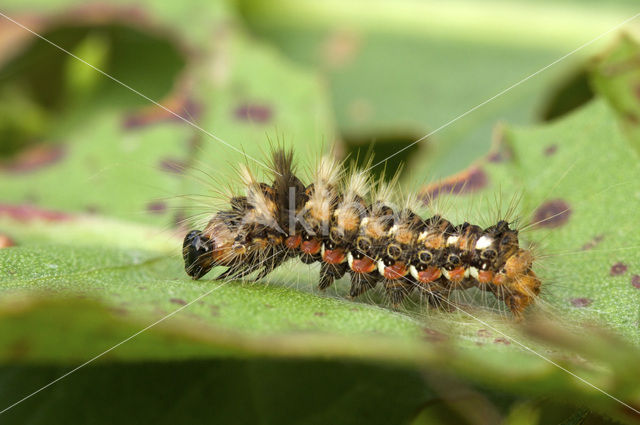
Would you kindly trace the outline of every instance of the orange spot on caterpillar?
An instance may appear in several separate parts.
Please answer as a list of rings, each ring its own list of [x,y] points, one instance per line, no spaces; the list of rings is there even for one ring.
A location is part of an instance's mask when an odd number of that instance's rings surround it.
[[[453,282],[459,282],[463,280],[465,272],[465,268],[463,267],[457,267],[450,271],[449,272],[449,280]]]
[[[499,286],[506,283],[507,279],[506,275],[503,273],[496,273],[494,276],[492,283]]]
[[[384,277],[390,280],[396,280],[401,279],[408,274],[408,269],[404,263],[400,262],[397,262],[392,265],[385,267],[384,272]]]
[[[418,280],[422,283],[429,283],[436,280],[440,277],[442,273],[440,267],[428,267],[424,270],[418,272]]]
[[[306,254],[313,255],[317,254],[320,251],[321,247],[321,242],[315,239],[312,239],[307,241],[303,241],[301,244],[301,251]]]
[[[286,247],[290,249],[295,249],[299,247],[303,238],[299,235],[295,235],[287,238],[286,237],[285,243]]]
[[[370,273],[377,269],[375,262],[367,257],[365,257],[361,259],[354,259],[351,266],[352,270],[358,273]]]
[[[338,248],[340,249],[330,250],[325,249],[323,259],[326,263],[333,264],[340,264],[344,262],[346,258],[344,249]]]
[[[493,279],[495,274],[491,271],[479,270],[478,273],[478,279],[477,277],[478,282],[483,283],[490,283]]]

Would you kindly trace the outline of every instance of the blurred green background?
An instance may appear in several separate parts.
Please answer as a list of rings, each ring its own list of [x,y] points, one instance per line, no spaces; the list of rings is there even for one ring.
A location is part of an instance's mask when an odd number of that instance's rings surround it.
[[[298,268],[282,272],[271,285],[237,283],[224,287],[61,382],[1,415],[0,423],[240,423],[587,424],[640,421],[639,416],[532,355],[500,332],[510,334],[638,407],[640,398],[636,366],[638,342],[640,260],[633,254],[640,241],[636,223],[640,104],[639,21],[633,22],[593,43],[594,39],[639,12],[637,1],[480,1],[245,0],[172,2],[157,0],[97,2],[3,0],[0,19],[0,247],[0,284],[0,410],[213,288],[214,282],[185,279],[178,252],[186,224],[208,219],[217,192],[229,186],[237,163],[263,161],[272,142],[294,147],[301,175],[307,175],[322,152],[360,160],[373,151],[375,163],[401,150],[386,163],[387,177],[403,165],[402,191],[425,194],[430,183],[474,166],[487,173],[490,184],[479,192],[484,198],[451,200],[456,219],[466,220],[468,212],[493,208],[491,196],[521,196],[525,216],[551,198],[564,198],[572,206],[570,226],[550,235],[535,233],[530,237],[553,253],[577,252],[592,244],[604,250],[596,257],[574,256],[550,267],[554,285],[545,300],[562,319],[520,326],[493,312],[474,311],[485,322],[479,323],[460,313],[425,315],[416,310],[391,312],[379,298],[354,304],[344,300],[345,285],[325,297],[312,290],[313,272]],[[613,263],[625,265],[621,275],[607,281]],[[608,332],[583,327],[584,321],[606,326]],[[553,64],[585,43],[591,44]]]

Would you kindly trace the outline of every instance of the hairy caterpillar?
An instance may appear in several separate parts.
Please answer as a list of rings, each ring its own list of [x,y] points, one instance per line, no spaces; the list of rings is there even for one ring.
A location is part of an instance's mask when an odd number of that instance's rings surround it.
[[[453,290],[475,287],[492,293],[507,305],[515,316],[520,316],[540,292],[541,282],[532,269],[533,254],[519,245],[518,232],[504,219],[485,229],[469,223],[453,224],[441,216],[421,217],[408,205],[396,208],[389,200],[394,185],[380,182],[370,191],[370,178],[365,172],[356,170],[345,177],[341,165],[328,157],[323,157],[310,184],[306,185],[295,175],[292,151],[274,150],[271,159],[274,180],[271,185],[257,181],[246,166],[240,171],[247,195],[231,197],[229,209],[216,212],[202,231],[192,230],[184,237],[183,252],[186,273],[198,280],[216,266],[228,267],[216,278],[241,278],[257,271],[260,280],[288,259],[298,257],[305,263],[321,262],[319,285],[321,289],[328,288],[336,280],[349,273],[351,281],[350,296],[356,297],[381,284],[396,307],[411,291],[420,291],[433,304],[447,297]]]

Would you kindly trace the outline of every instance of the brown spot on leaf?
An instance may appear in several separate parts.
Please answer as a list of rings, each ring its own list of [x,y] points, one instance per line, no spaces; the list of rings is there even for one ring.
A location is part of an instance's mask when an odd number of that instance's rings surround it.
[[[234,114],[235,118],[239,120],[249,121],[255,123],[260,123],[260,124],[268,122],[272,117],[273,112],[271,107],[267,105],[263,104],[251,103],[245,103],[240,105],[235,109]]]
[[[265,303],[264,306],[269,309],[275,308],[274,307],[274,306],[270,304]]]
[[[611,266],[610,272],[610,276],[616,276],[624,274],[627,270],[628,269],[627,265],[621,262],[618,262]]]
[[[165,202],[159,201],[155,201],[150,203],[148,203],[146,208],[149,213],[156,214],[161,214],[165,212],[167,208],[167,206]]]
[[[201,107],[194,101],[182,95],[177,95],[161,103],[166,109],[152,104],[144,107],[135,112],[124,117],[122,124],[123,128],[127,130],[133,130],[145,127],[154,124],[169,122],[181,122],[188,121],[192,122],[197,119],[201,112]]]
[[[635,84],[633,92],[638,99],[640,100],[640,84]]]
[[[506,338],[500,337],[494,339],[494,343],[499,344],[509,345],[512,343]]]
[[[318,316],[321,317],[326,315],[326,313],[322,312],[314,312],[314,316]]]
[[[544,203],[535,211],[534,218],[535,227],[550,228],[556,228],[566,224],[572,212],[567,202],[561,199],[556,199]]]
[[[159,165],[161,170],[172,173],[178,174],[182,174],[186,167],[186,163],[180,159],[170,158],[166,158],[161,160]]]
[[[36,220],[42,220],[51,222],[60,221],[64,221],[72,219],[72,215],[62,212],[42,209],[34,206],[24,204],[18,205],[0,204],[0,216],[6,215],[18,221],[25,222]]]
[[[129,312],[126,308],[120,307],[113,307],[109,309],[113,314],[121,316],[129,314]]]
[[[4,234],[0,234],[0,249],[15,246],[15,241],[11,238],[8,236]]]
[[[476,166],[472,166],[466,170],[452,176],[440,182],[429,185],[421,191],[421,197],[425,204],[429,204],[431,200],[435,199],[441,194],[459,194],[475,192],[487,186],[488,182],[488,177],[482,168]]]
[[[545,156],[550,156],[554,155],[557,151],[557,147],[558,148],[556,144],[552,144],[545,148],[544,153]]]
[[[0,162],[0,171],[11,173],[23,173],[32,172],[37,170],[54,164],[62,160],[66,155],[66,150],[64,146],[60,144],[54,145],[37,145],[24,150],[9,160]]]
[[[625,415],[636,420],[640,419],[640,414],[638,413],[640,410],[640,404],[635,403],[629,400],[625,401],[625,405],[621,405],[620,408]]]
[[[624,115],[625,115],[626,120],[635,125],[639,123],[640,121],[640,120],[636,114],[636,113],[631,111],[627,111]]]
[[[181,305],[183,306],[187,304],[187,302],[185,300],[177,298],[171,298],[170,301],[171,303]]]
[[[586,307],[590,306],[592,304],[592,300],[588,298],[575,298],[571,300],[571,304],[575,307],[580,307],[578,308]]]
[[[347,114],[350,119],[355,122],[359,123],[363,123],[369,121],[373,115],[374,111],[372,102],[364,98],[357,98],[349,103],[347,110]]]
[[[219,317],[220,315],[220,310],[219,306],[215,305],[211,305],[210,308],[210,312],[213,317]]]
[[[322,48],[322,54],[324,62],[329,66],[333,68],[343,67],[352,62],[354,58],[360,49],[361,43],[361,38],[360,34],[351,29],[342,29],[330,33]]]
[[[423,328],[423,332],[424,338],[425,339],[431,342],[441,342],[447,340],[448,338],[446,335],[436,330],[428,328]]]
[[[638,289],[640,289],[640,275],[633,275],[631,278],[631,282],[632,286]]]
[[[27,356],[31,348],[29,340],[23,337],[18,339],[11,343],[8,347],[8,357],[13,360],[18,360],[22,359]]]
[[[486,338],[491,336],[491,332],[485,329],[479,329],[477,332],[477,336],[479,337]]]
[[[582,250],[589,250],[593,248],[599,244],[604,238],[604,234],[599,234],[601,235],[596,235],[593,239],[589,241],[582,246]]]
[[[494,163],[498,163],[503,162],[505,158],[504,157],[503,153],[499,151],[498,151],[490,153],[487,157],[487,161]]]

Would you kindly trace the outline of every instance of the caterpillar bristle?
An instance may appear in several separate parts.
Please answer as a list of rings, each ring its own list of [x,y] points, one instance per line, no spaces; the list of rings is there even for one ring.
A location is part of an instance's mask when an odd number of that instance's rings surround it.
[[[374,182],[368,173],[354,168],[347,172],[342,163],[329,154],[321,158],[311,181],[306,185],[297,177],[292,152],[279,147],[272,150],[269,163],[273,171],[270,183],[259,182],[248,167],[242,165],[239,170],[246,194],[229,198],[229,207],[214,214],[203,230],[189,232],[182,245],[186,272],[195,279],[199,279],[216,265],[228,267],[218,278],[243,278],[257,272],[257,279],[262,279],[290,258],[297,257],[306,264],[320,262],[319,288],[324,290],[348,273],[351,279],[350,298],[361,296],[377,286],[382,286],[391,306],[398,307],[414,291],[431,306],[448,309],[454,305],[450,300],[453,291],[475,288],[484,293],[491,293],[517,317],[539,297],[541,282],[533,270],[534,252],[519,245],[518,232],[504,215],[487,228],[466,222],[456,225],[438,214],[429,217],[416,212],[425,207],[424,194],[402,196],[398,186],[399,172],[388,182],[382,177]],[[512,199],[507,211],[509,220],[516,207]]]

